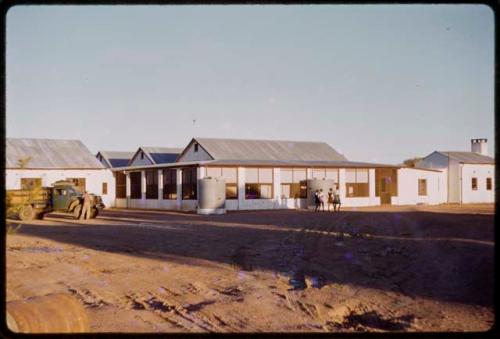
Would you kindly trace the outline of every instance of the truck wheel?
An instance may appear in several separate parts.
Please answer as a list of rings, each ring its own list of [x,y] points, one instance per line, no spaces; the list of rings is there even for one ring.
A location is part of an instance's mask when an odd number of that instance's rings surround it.
[[[18,215],[20,220],[24,221],[28,221],[33,219],[34,215],[34,213],[33,209],[31,205],[25,205],[20,208]]]
[[[96,218],[98,216],[99,212],[100,211],[96,208],[92,208],[91,210],[91,214],[90,217],[92,218]]]
[[[79,219],[81,213],[82,207],[81,205],[77,205],[74,209],[73,211],[73,215],[75,219]]]

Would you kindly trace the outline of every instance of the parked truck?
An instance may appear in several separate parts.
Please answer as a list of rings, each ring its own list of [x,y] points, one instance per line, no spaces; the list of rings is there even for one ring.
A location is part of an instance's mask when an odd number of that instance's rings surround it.
[[[83,194],[76,189],[73,182],[60,180],[54,183],[52,187],[42,187],[30,189],[12,190],[7,191],[6,201],[8,210],[21,220],[32,220],[33,218],[42,219],[46,213],[55,212],[63,212],[72,214],[76,220],[81,214],[83,203]],[[100,196],[91,194],[91,218],[95,218],[101,209],[105,207]]]

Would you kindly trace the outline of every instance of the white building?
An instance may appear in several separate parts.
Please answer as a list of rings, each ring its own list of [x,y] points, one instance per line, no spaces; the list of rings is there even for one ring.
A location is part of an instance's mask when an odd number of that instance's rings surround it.
[[[487,139],[471,139],[471,152],[441,151],[436,151],[430,154],[417,163],[417,166],[425,168],[440,170],[447,174],[445,184],[447,187],[446,201],[450,203],[493,203],[495,200],[494,192],[495,182],[495,161],[493,157],[488,156],[487,145]]]
[[[6,162],[5,175],[6,189],[18,189],[31,186],[50,186],[57,180],[72,180],[80,191],[87,191],[101,196],[106,207],[114,206],[115,194],[115,186],[112,172],[103,166],[79,140],[32,139],[18,138],[6,138]]]
[[[165,209],[178,210],[195,210],[197,205],[198,179],[206,177],[224,177],[226,184],[226,210],[232,210],[306,208],[306,179],[331,179],[339,189],[343,206],[371,206],[383,204],[437,204],[447,202],[446,170],[429,168],[407,168],[402,166],[349,161],[326,143],[314,142],[201,138],[193,138],[173,162],[155,163],[143,148],[139,148],[128,166],[111,168],[116,174],[116,206],[127,208]]]

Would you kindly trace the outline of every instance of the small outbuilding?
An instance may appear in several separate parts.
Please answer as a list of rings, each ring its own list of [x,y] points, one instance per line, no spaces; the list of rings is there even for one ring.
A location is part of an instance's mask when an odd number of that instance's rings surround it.
[[[442,170],[446,173],[446,182],[445,182],[447,193],[446,198],[446,202],[453,203],[491,203],[495,201],[494,191],[495,183],[495,159],[488,155],[487,144],[487,139],[471,139],[471,152],[457,151],[436,151],[430,154],[417,163],[416,165],[423,168]]]
[[[101,196],[105,205],[109,207],[114,205],[115,193],[113,174],[100,162],[96,158],[80,140],[41,139],[14,138],[6,138],[6,166],[5,171],[6,189],[19,189],[27,187],[48,186],[59,180],[69,180],[74,182],[78,190],[93,193]]]

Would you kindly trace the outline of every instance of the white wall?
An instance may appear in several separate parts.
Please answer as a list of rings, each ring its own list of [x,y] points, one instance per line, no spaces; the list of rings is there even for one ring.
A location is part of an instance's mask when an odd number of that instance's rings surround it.
[[[90,169],[84,170],[56,169],[42,169],[38,170],[32,169],[6,169],[6,189],[21,189],[21,178],[42,178],[42,186],[50,186],[55,182],[59,180],[64,180],[68,178],[85,178],[87,191],[101,196],[106,207],[113,207],[115,202],[115,180],[112,172],[108,169]],[[107,182],[107,194],[103,194],[102,189],[102,184]]]
[[[196,153],[194,150],[194,143],[192,142],[188,147],[182,157],[178,160],[179,162],[198,161],[209,160],[213,160],[213,159],[199,144],[198,150]]]
[[[493,203],[494,201],[495,178],[494,165],[480,164],[462,164],[461,169],[462,185],[461,189],[462,193],[462,203]],[[492,178],[492,189],[488,191],[486,188],[486,178]],[[477,190],[472,190],[472,178],[477,177]]]
[[[448,189],[448,195],[447,202],[452,203],[461,203],[461,176],[460,178],[461,172],[461,164],[457,160],[451,159],[449,160],[448,175],[447,181]]]
[[[446,171],[437,172],[411,168],[402,168],[398,170],[398,198],[393,197],[392,202],[395,205],[405,205],[428,204],[432,205],[446,202]],[[418,195],[418,179],[425,179],[427,182],[427,195],[423,196]]]

